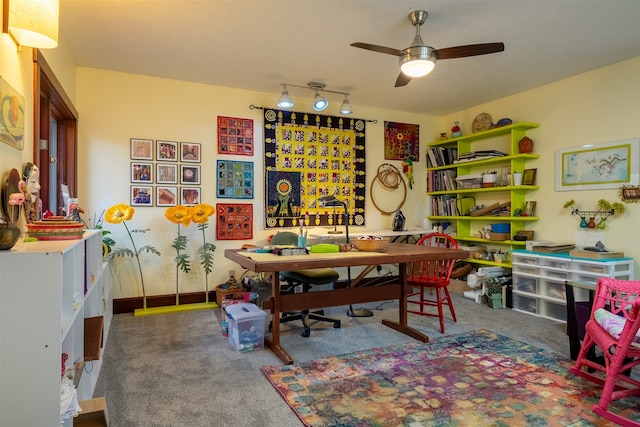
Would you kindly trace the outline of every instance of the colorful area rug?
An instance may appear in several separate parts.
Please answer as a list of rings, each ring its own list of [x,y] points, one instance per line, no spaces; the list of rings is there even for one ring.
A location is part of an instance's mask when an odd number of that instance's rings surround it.
[[[597,426],[613,425],[591,412],[590,408],[598,400],[599,388],[569,373],[570,361],[539,348],[483,330],[440,338],[428,343],[414,343],[384,347],[338,356],[329,357],[297,365],[261,368],[265,375],[306,426],[355,426],[359,427],[398,426]],[[635,397],[616,403],[616,410],[629,414],[640,420],[640,401]]]

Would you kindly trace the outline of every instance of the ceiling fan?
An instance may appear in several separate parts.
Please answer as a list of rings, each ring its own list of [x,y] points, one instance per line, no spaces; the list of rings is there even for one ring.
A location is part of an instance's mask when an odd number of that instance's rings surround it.
[[[413,77],[421,77],[431,72],[434,67],[437,60],[458,58],[488,54],[504,51],[504,43],[488,43],[458,46],[441,49],[436,49],[425,44],[420,35],[420,28],[425,22],[428,16],[428,12],[422,10],[418,10],[410,13],[408,17],[412,25],[416,27],[416,34],[410,47],[401,50],[382,46],[359,42],[352,43],[351,46],[369,50],[376,52],[398,56],[401,69],[401,72],[396,80],[395,87],[399,87],[407,85]]]

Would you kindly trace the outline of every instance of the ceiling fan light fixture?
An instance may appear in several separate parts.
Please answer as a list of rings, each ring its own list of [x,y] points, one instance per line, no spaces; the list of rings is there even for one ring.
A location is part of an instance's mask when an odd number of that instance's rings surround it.
[[[412,47],[405,49],[405,55],[401,56],[399,61],[400,63],[401,71],[408,76],[413,77],[421,77],[430,73],[434,68],[437,59],[433,49],[427,46],[412,46]]]
[[[283,90],[278,102],[277,105],[280,108],[289,108],[293,107],[294,103],[289,95],[285,85],[282,86],[284,86],[284,90]]]
[[[328,106],[328,101],[323,97],[316,91],[316,96],[315,94],[313,105],[313,109],[316,111],[321,111],[325,110]]]
[[[340,108],[340,113],[345,115],[350,114],[353,112],[352,108],[348,100],[348,98],[345,94],[345,99],[344,99],[342,104]]]

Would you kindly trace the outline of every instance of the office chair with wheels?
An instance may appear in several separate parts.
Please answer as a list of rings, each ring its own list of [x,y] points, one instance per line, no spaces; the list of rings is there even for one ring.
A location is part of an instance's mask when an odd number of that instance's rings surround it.
[[[408,295],[408,305],[419,305],[417,309],[408,309],[407,312],[426,316],[439,317],[441,334],[445,332],[443,309],[443,305],[448,305],[454,322],[458,322],[448,288],[450,277],[457,259],[440,259],[413,263],[407,277],[407,285],[410,289]],[[419,239],[416,245],[420,245],[452,249],[458,249],[457,241],[447,234],[439,233],[431,233]],[[436,314],[425,310],[425,307],[438,307],[438,313]],[[426,290],[433,290],[435,294],[435,300],[426,294]],[[415,288],[420,288],[416,292]]]
[[[331,268],[317,268],[294,271],[284,271],[280,272],[280,281],[285,283],[281,287],[281,293],[286,294],[294,293],[296,288],[300,288],[302,292],[308,292],[313,285],[324,285],[334,283],[339,277],[339,273]],[[296,313],[282,313],[279,323],[301,320],[304,328],[302,335],[304,337],[310,337],[310,320],[315,320],[333,323],[334,328],[340,328],[341,324],[341,320],[326,317],[323,310],[315,311],[303,310]],[[297,245],[298,239],[298,235],[291,232],[279,232],[271,239],[271,245]]]
[[[599,278],[596,287],[596,291],[590,317],[585,326],[585,335],[580,352],[574,365],[569,371],[604,387],[598,403],[592,406],[593,412],[621,426],[640,426],[640,421],[629,419],[611,410],[609,405],[615,400],[631,396],[640,396],[640,381],[630,375],[631,368],[640,365],[640,281],[631,281],[608,278]],[[588,355],[589,351],[594,345],[602,351],[603,362],[589,360]]]

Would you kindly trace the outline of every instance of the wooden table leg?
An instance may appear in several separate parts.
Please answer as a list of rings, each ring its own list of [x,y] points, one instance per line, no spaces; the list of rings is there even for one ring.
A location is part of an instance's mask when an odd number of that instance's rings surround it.
[[[399,301],[399,319],[397,322],[391,320],[385,319],[381,320],[383,324],[391,328],[407,335],[422,342],[429,342],[429,337],[421,332],[408,326],[407,298],[406,263],[399,263],[399,280],[401,288],[401,295]]]
[[[265,337],[265,345],[273,351],[285,364],[289,365],[293,364],[293,359],[283,348],[280,343],[280,295],[279,272],[273,272],[272,277],[272,295],[270,299],[271,312],[272,316],[271,326],[272,328],[272,337]]]

